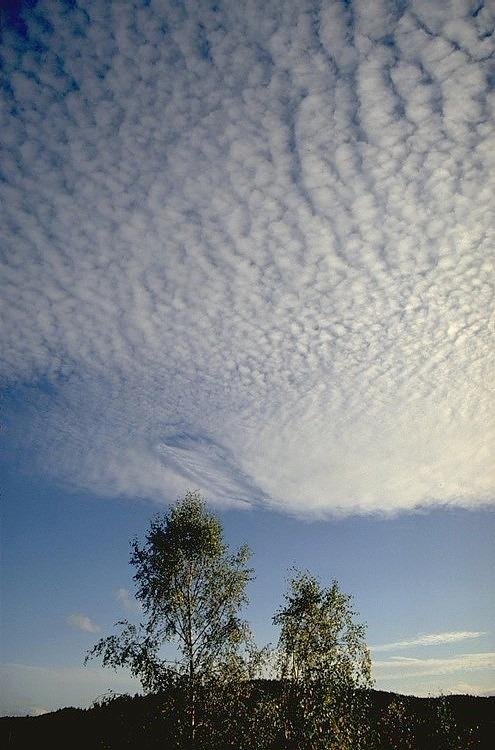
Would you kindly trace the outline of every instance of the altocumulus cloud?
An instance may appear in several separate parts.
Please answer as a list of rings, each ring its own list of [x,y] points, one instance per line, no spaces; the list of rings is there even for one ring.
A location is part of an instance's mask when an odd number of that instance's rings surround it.
[[[494,403],[488,396],[493,365],[493,224],[494,140],[493,4],[463,0],[392,2],[381,0],[314,3],[303,0],[228,2],[40,2],[5,29],[3,54],[6,79],[0,127],[7,150],[3,160],[2,370],[14,404],[5,417],[15,451],[22,447],[61,479],[104,495],[144,496],[165,502],[187,487],[199,487],[218,504],[264,504],[299,514],[391,513],[437,503],[470,507],[493,502]]]

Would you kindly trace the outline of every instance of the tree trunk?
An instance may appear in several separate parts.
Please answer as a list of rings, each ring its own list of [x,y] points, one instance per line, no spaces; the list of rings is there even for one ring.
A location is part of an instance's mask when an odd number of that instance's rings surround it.
[[[191,589],[192,587],[193,573],[192,562],[189,568],[187,595],[187,631],[188,669],[188,702],[189,724],[189,738],[191,750],[194,750],[196,722],[195,670],[193,644],[192,611]]]

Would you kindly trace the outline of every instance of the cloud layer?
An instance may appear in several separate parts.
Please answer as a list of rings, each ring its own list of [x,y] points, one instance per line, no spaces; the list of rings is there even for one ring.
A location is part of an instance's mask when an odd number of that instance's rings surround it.
[[[490,386],[493,363],[493,250],[494,170],[493,7],[465,0],[446,2],[243,2],[80,2],[73,7],[42,0],[6,32],[3,51],[7,82],[0,130],[7,147],[0,190],[5,247],[2,266],[2,372],[12,394],[5,415],[13,450],[23,450],[59,478],[105,495],[144,496],[167,502],[188,487],[199,487],[217,504],[263,504],[301,514],[391,513],[438,503],[471,507],[493,502],[495,426]]]
[[[406,648],[410,648],[420,646],[435,646],[456,643],[468,639],[476,639],[487,634],[480,631],[453,631],[434,634],[426,634],[410,640],[406,640],[373,646],[372,649],[374,653],[378,652],[391,651]]]
[[[410,658],[399,656],[383,660],[373,660],[373,672],[377,688],[419,695],[426,695],[452,693],[465,693],[485,695],[493,694],[495,682],[495,653],[490,652],[464,654],[440,658]]]
[[[465,654],[443,658],[430,658],[392,657],[387,660],[373,662],[374,674],[381,679],[403,679],[407,677],[417,677],[450,674],[467,671],[475,671],[488,669],[493,671],[495,667],[495,652],[490,652]]]

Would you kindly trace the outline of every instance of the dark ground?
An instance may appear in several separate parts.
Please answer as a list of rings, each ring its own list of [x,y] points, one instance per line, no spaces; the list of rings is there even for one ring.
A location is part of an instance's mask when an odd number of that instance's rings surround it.
[[[37,717],[0,717],[0,742],[2,747],[12,750],[74,748],[117,750],[133,748],[144,750],[160,747],[164,750],[175,747],[170,741],[170,721],[163,717],[163,696],[122,696],[106,701],[89,709],[67,708]],[[495,747],[495,697],[475,697],[466,695],[448,696],[441,698],[418,698],[371,690],[370,713],[371,724],[382,738],[374,741],[373,746],[377,750],[436,750],[443,748],[491,750]],[[447,717],[442,720],[454,739],[453,743],[438,732],[438,716]],[[260,688],[271,693],[274,688],[273,684],[267,681]],[[233,739],[231,748],[237,747]]]

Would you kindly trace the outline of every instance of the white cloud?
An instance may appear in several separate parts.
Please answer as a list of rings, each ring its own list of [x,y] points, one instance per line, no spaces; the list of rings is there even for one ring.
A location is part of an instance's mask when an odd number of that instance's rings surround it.
[[[128,612],[132,612],[137,613],[142,611],[140,604],[130,593],[126,588],[120,587],[115,593],[115,597],[118,603]]]
[[[35,716],[40,716],[45,714],[49,712],[50,711],[46,708],[42,706],[33,706],[31,710],[29,712],[30,715]]]
[[[66,618],[66,622],[72,627],[86,632],[95,633],[100,630],[99,626],[92,622],[90,618],[84,615],[80,614],[71,614]]]
[[[487,634],[480,631],[453,631],[433,634],[425,634],[413,639],[394,642],[372,646],[373,653],[380,652],[389,651],[420,646],[434,646],[454,643],[468,639],[475,639]]]
[[[407,677],[420,677],[432,675],[445,675],[459,672],[495,669],[495,653],[491,652],[464,654],[442,658],[418,658],[397,656],[384,660],[373,660],[373,666],[375,677],[382,679],[403,679]]]
[[[212,502],[241,505],[260,503],[298,514],[392,513],[440,504],[473,508],[494,501],[495,418],[488,385],[494,366],[492,245],[495,136],[489,57],[493,50],[493,12],[487,6],[474,17],[463,3],[356,3],[351,10],[338,3],[226,3],[213,10],[202,4],[90,2],[69,9],[41,0],[35,14],[25,10],[32,46],[7,28],[4,41],[9,100],[0,123],[3,141],[9,146],[1,186],[5,256],[2,266],[2,373],[22,403],[6,404],[5,420],[12,450],[30,457],[62,479],[105,495],[146,496],[165,503],[188,487],[200,487]]]

